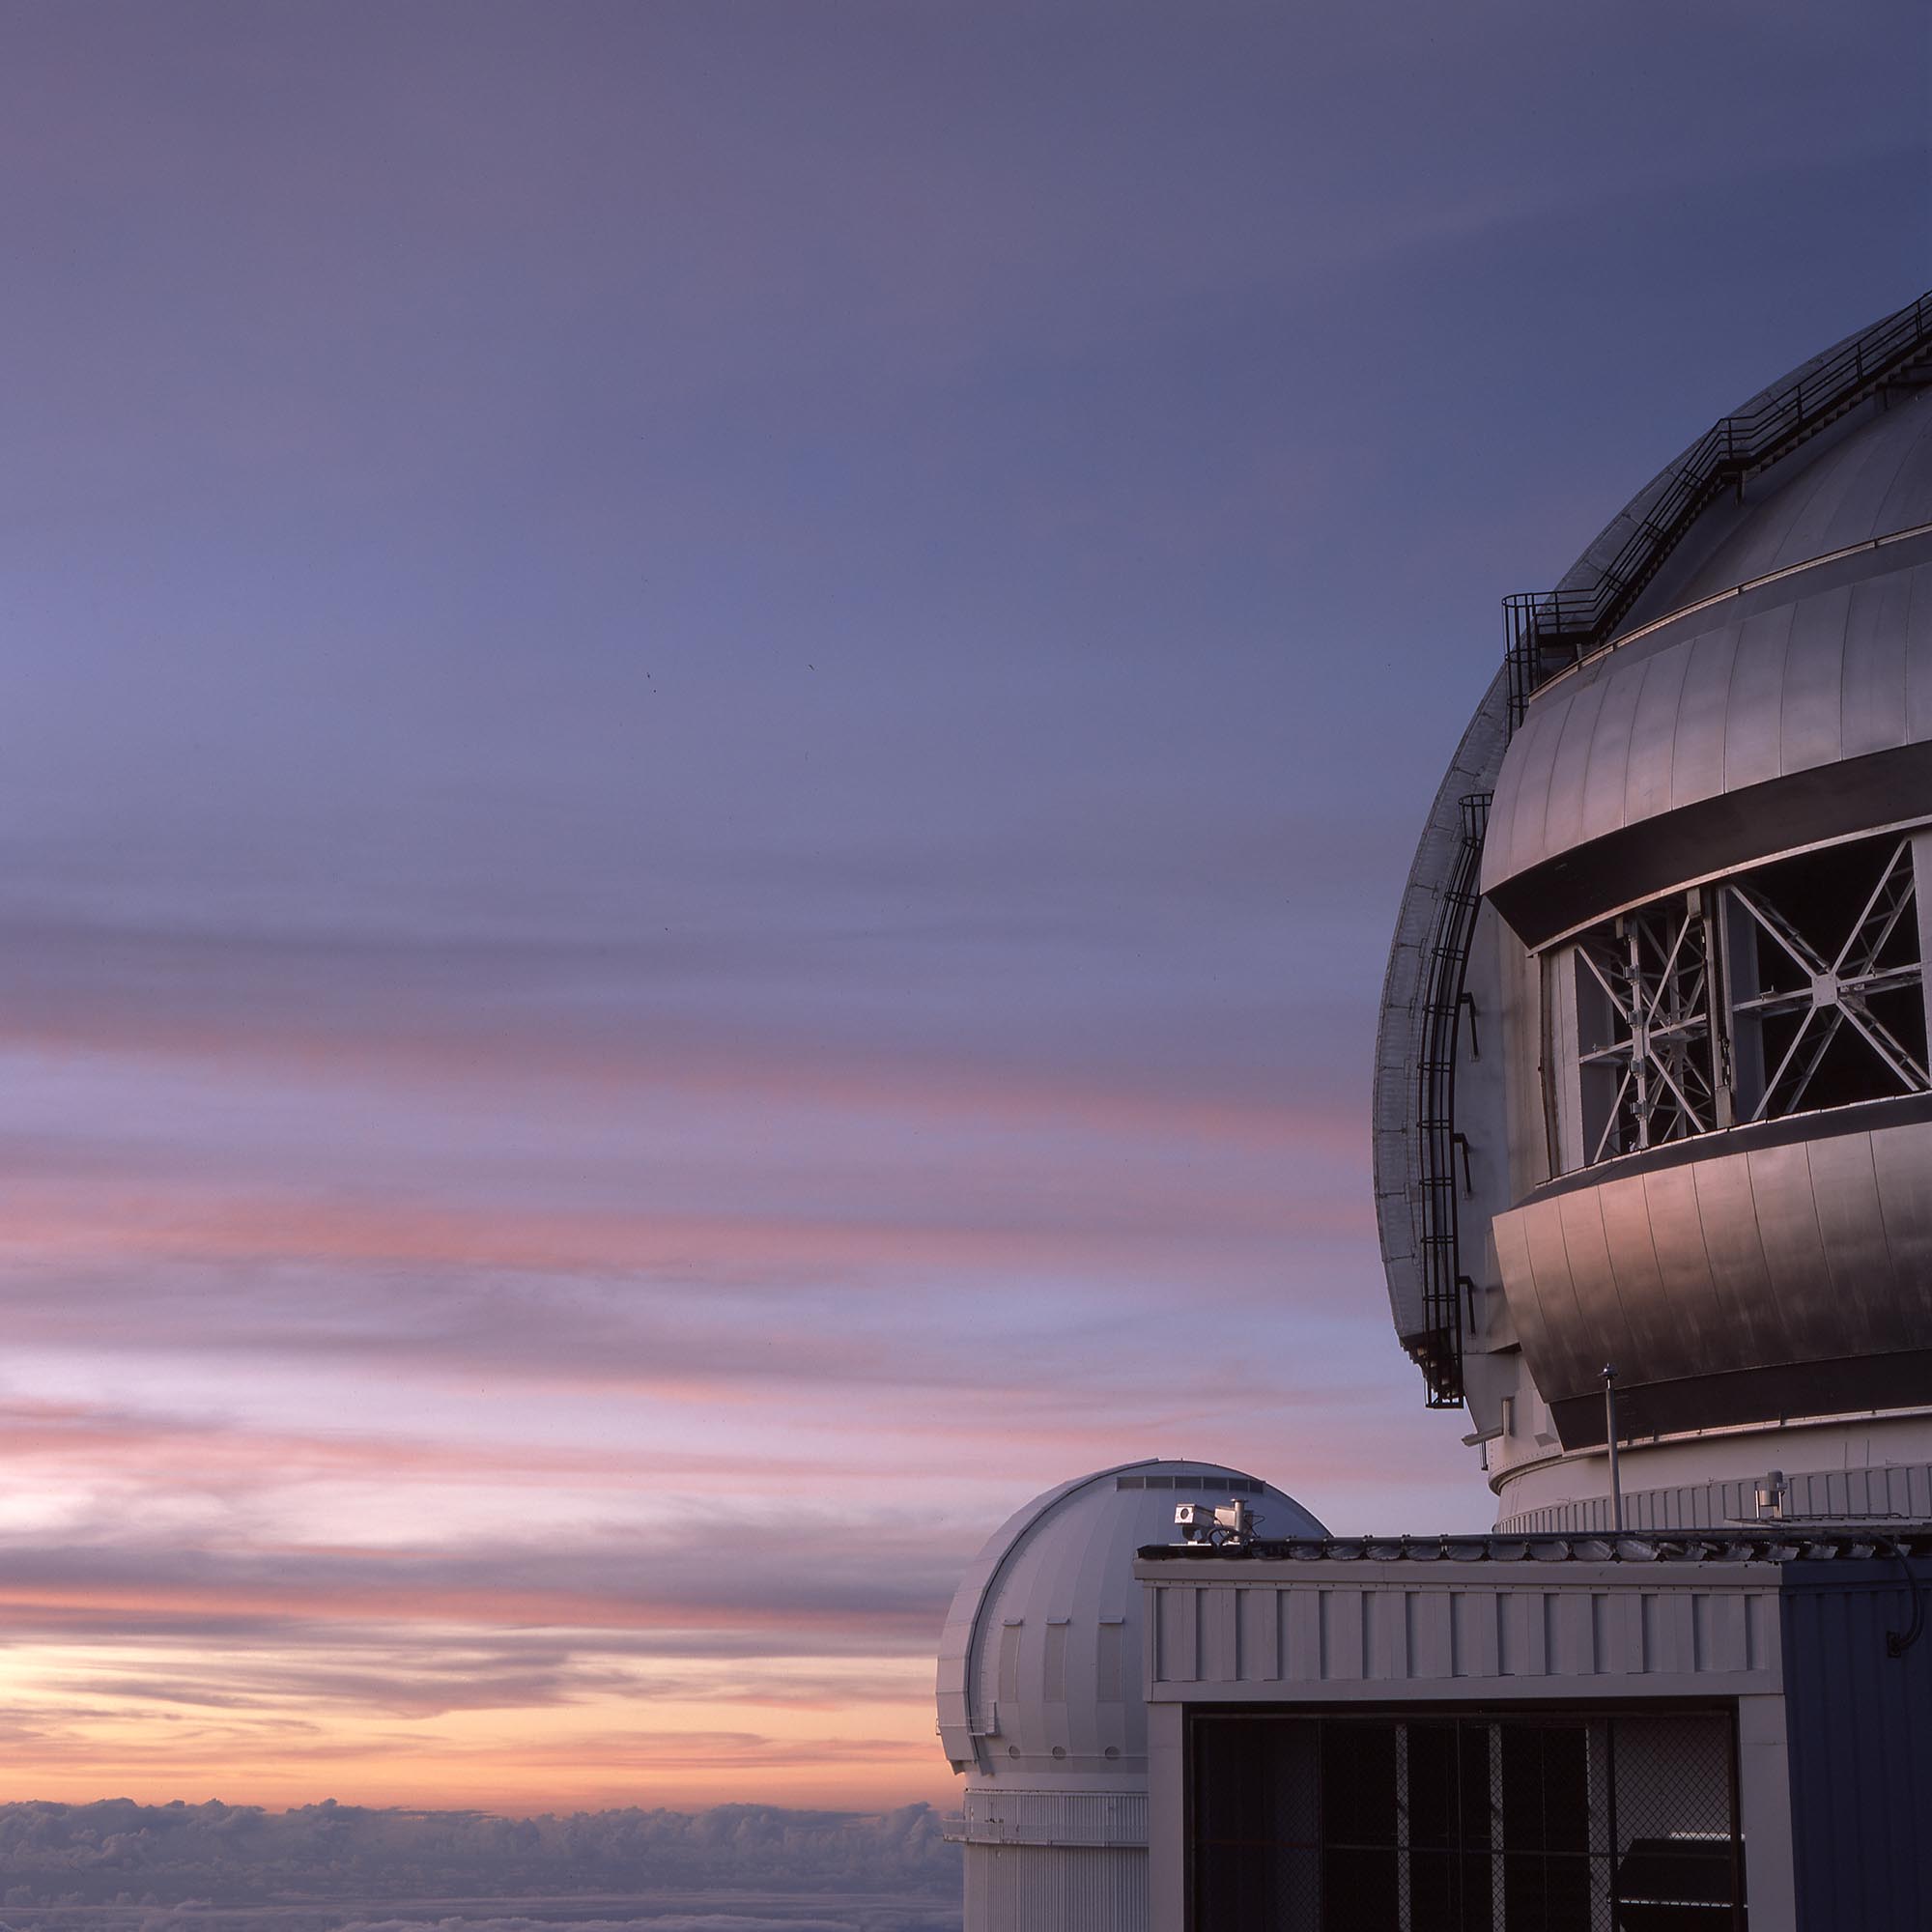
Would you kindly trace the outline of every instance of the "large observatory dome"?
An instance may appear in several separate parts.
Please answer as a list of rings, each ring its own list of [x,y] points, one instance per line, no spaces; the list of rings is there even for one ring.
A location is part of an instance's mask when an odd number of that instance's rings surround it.
[[[1012,1516],[984,1545],[957,1590],[942,1634],[936,1682],[940,1739],[953,1769],[966,1773],[967,1926],[1128,1932],[1146,1922],[1147,1723],[1143,1693],[1142,1589],[1131,1574],[1139,1548],[1176,1541],[1175,1511],[1179,1503],[1245,1501],[1265,1536],[1320,1536],[1322,1525],[1292,1498],[1253,1477],[1215,1463],[1151,1460],[1109,1468],[1050,1489]]]
[[[1397,1324],[1438,1406],[1466,1406],[1508,1528],[1596,1527],[1617,1510],[1605,1451],[1613,1414],[1636,1523],[1663,1528],[1717,1523],[1764,1507],[1839,1515],[1921,1509],[1932,1478],[1932,1094],[1927,961],[1932,955],[1932,297],[1807,361],[1712,427],[1613,518],[1554,590],[1506,599],[1510,654],[1471,722],[1435,804],[1407,886],[1385,987],[1375,1104],[1378,1221]]]

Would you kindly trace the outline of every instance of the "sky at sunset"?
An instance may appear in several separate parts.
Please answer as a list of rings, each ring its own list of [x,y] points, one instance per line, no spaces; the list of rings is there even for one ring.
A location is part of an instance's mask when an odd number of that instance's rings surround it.
[[[1423,810],[1500,650],[1499,597],[1550,582],[1624,498],[1714,416],[1803,357],[1932,285],[1932,106],[1923,2],[1310,7],[1286,0],[0,0],[0,1798],[482,1806],[952,1804],[929,1703],[938,1622],[970,1553],[1028,1495],[1083,1470],[1148,1454],[1219,1458],[1270,1479],[1340,1530],[1481,1527],[1490,1502],[1457,1415],[1430,1414],[1387,1322],[1368,1189],[1368,1067],[1388,929]]]

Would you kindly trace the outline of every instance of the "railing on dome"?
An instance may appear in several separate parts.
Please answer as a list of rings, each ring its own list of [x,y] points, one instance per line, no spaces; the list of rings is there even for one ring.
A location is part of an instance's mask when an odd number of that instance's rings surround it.
[[[1862,332],[1823,363],[1746,413],[1722,418],[1689,450],[1635,529],[1590,587],[1513,595],[1504,600],[1511,729],[1521,722],[1531,696],[1545,681],[1601,648],[1684,536],[1716,498],[1782,456],[1932,353],[1932,292]]]
[[[1439,899],[1425,966],[1418,1124],[1424,1328],[1403,1340],[1424,1374],[1429,1407],[1463,1406],[1463,1297],[1474,1289],[1461,1266],[1457,1158],[1460,1151],[1463,1187],[1469,1180],[1467,1142],[1455,1126],[1455,1080],[1470,939],[1480,900],[1479,869],[1492,793],[1478,791],[1461,799],[1462,830],[1454,874]]]

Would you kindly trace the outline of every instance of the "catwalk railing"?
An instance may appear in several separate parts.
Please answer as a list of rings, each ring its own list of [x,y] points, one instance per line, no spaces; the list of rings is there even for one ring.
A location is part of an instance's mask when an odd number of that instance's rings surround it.
[[[1860,334],[1820,364],[1744,413],[1722,418],[1686,453],[1619,550],[1588,585],[1508,597],[1504,601],[1511,727],[1520,723],[1531,696],[1544,681],[1600,649],[1687,533],[1712,502],[1932,355],[1932,292]]]

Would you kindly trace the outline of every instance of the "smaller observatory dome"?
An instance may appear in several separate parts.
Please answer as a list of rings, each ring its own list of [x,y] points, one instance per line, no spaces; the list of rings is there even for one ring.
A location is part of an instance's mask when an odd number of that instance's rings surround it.
[[[941,1639],[937,1684],[940,1740],[954,1770],[965,1774],[966,1932],[1111,1932],[1146,1922],[1147,1719],[1142,1690],[1142,1590],[1131,1570],[1141,1547],[1177,1541],[1177,1504],[1244,1500],[1264,1537],[1322,1536],[1322,1525],[1292,1498],[1259,1480],[1217,1463],[1151,1460],[1106,1469],[1052,1488],[1014,1514],[984,1545],[956,1592]]]

